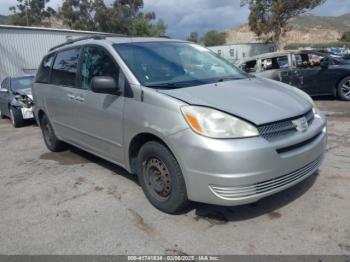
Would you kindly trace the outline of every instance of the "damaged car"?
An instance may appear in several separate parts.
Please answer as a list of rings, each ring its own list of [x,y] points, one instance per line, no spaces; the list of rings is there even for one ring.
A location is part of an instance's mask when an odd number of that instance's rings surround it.
[[[349,61],[339,58],[332,57],[331,55],[311,50],[302,50],[298,51],[291,51],[268,53],[246,59],[239,67],[246,72],[260,77],[267,78],[285,83],[291,85],[300,89],[312,96],[316,96],[331,95],[345,101],[350,101],[350,65]]]
[[[0,117],[3,118],[7,117],[10,118],[12,123],[15,128],[23,126],[26,120],[33,119],[33,109],[32,111],[33,104],[32,87],[34,76],[22,76],[20,77],[8,77],[3,80],[1,84],[0,93]]]
[[[173,213],[182,210],[191,201],[230,206],[252,203],[293,186],[313,175],[322,163],[327,141],[326,122],[325,116],[318,110],[309,96],[298,89],[279,82],[250,76],[242,72],[204,47],[185,41],[162,38],[140,38],[96,36],[78,39],[53,47],[43,59],[33,86],[33,94],[35,103],[34,114],[42,130],[43,138],[48,149],[54,152],[66,150],[68,143],[123,167],[129,172],[138,176],[138,180],[146,196],[155,207],[167,213]]]

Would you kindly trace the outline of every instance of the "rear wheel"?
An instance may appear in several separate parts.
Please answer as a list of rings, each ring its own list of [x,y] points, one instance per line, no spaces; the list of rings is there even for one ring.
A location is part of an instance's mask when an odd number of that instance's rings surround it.
[[[53,128],[47,116],[45,114],[40,121],[40,125],[45,143],[48,149],[53,152],[60,152],[65,150],[69,147],[68,146],[67,144],[59,140],[56,136]]]
[[[20,109],[15,107],[11,107],[10,110],[10,118],[13,126],[16,128],[22,127],[24,125],[24,121],[22,113]]]
[[[337,90],[339,98],[346,101],[350,101],[350,77],[345,77],[339,84]]]
[[[169,213],[174,213],[183,209],[189,202],[187,196],[186,185],[179,165],[172,153],[163,145],[157,142],[151,141],[142,146],[138,155],[138,174],[139,182],[147,198],[155,207],[164,212]]]

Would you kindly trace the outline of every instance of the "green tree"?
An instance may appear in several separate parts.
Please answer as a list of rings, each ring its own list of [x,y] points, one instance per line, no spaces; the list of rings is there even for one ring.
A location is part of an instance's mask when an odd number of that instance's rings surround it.
[[[43,19],[48,18],[56,13],[55,10],[50,7],[46,7],[47,3],[49,3],[49,0],[17,0],[18,4],[16,6],[12,6],[8,9],[14,14],[11,17],[11,23],[15,25],[29,26],[36,25],[43,25]]]
[[[191,42],[198,43],[199,41],[198,37],[198,33],[196,32],[191,32],[189,36],[186,40]]]
[[[159,20],[156,24],[151,23],[151,22],[150,18],[147,18],[147,15],[140,14],[138,17],[132,20],[131,25],[129,30],[129,34],[132,36],[146,36],[155,37],[164,35],[166,31],[166,26],[163,20]]]
[[[288,21],[293,17],[297,16],[318,6],[324,3],[327,0],[256,0],[241,0],[241,6],[248,5],[250,10],[249,23],[251,30],[255,32],[258,36],[262,38],[266,41],[274,41],[278,46],[280,37],[284,35],[290,28],[288,25]]]
[[[65,24],[67,24],[70,28],[78,30],[89,30],[93,31],[98,29],[94,19],[94,14],[96,10],[96,6],[98,3],[98,1],[84,0],[64,0],[63,4],[59,14]]]
[[[155,12],[150,12],[145,14],[140,11],[143,7],[143,0],[115,0],[111,6],[107,6],[103,0],[64,0],[60,15],[66,25],[67,24],[71,29],[98,31],[114,33],[122,33],[130,35],[147,36],[158,36],[164,34],[166,30],[166,27],[162,19],[155,23],[152,22],[156,20]]]
[[[208,32],[207,32],[202,39],[202,43],[203,42],[205,46],[211,46],[222,45],[226,43],[226,33],[224,32],[220,32],[213,30]]]
[[[340,41],[345,42],[350,42],[350,31],[346,31],[348,32],[344,32],[340,40]]]

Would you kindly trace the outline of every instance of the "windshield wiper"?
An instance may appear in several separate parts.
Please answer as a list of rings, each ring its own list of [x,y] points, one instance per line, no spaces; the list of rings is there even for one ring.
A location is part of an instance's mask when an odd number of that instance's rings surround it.
[[[145,85],[146,87],[155,88],[163,88],[167,89],[172,88],[179,88],[179,86],[175,83],[165,83],[163,84],[153,84]]]
[[[152,84],[152,83],[145,85],[146,87],[155,88],[173,89],[178,88],[182,88],[192,86],[201,85],[206,84],[206,82],[199,80],[188,80],[190,81],[185,81],[170,83],[156,83]]]
[[[219,82],[223,82],[226,81],[235,80],[244,79],[241,77],[222,77],[224,78],[220,78],[215,81]]]

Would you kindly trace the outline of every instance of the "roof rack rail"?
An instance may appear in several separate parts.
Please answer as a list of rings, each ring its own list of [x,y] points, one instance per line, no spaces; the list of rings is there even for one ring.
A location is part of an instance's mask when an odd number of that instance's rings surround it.
[[[90,39],[98,40],[102,40],[107,38],[108,37],[126,37],[126,35],[120,34],[93,34],[95,35],[85,36],[87,37],[82,37],[74,39],[68,39],[66,42],[53,47],[48,51],[52,51],[56,49],[64,46],[67,45],[77,42]]]

